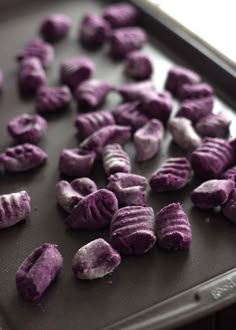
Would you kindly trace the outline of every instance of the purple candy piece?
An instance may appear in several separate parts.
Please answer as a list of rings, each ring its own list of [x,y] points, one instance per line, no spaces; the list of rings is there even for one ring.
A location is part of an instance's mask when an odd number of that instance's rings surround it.
[[[34,250],[23,262],[17,271],[16,276],[16,287],[19,292],[25,299],[29,300],[34,301],[41,297],[44,292],[47,288],[52,282],[58,274],[62,268],[63,260],[62,256],[58,250],[56,245],[48,243],[44,243],[44,244]]]
[[[116,90],[122,97],[124,101],[135,101],[140,100],[142,99],[144,94],[150,91],[150,90],[155,91],[155,88],[153,82],[149,80],[146,80],[148,81],[133,83],[129,83],[116,88]]]
[[[141,127],[147,123],[149,119],[148,118],[140,109],[140,103],[135,101],[133,102],[129,102],[118,105],[117,107],[112,110],[112,113],[114,117],[116,124],[121,125],[127,126],[131,126],[133,130],[135,130]]]
[[[136,151],[136,157],[138,161],[145,161],[150,159],[154,157],[158,152],[159,151],[164,132],[164,129],[162,124],[159,120],[155,119],[153,119],[150,121],[144,126],[135,132],[134,137],[134,143]]]
[[[37,92],[38,89],[45,84],[46,78],[45,72],[39,59],[35,57],[31,57],[23,59],[20,65],[20,69],[18,73],[18,84],[19,88],[22,93],[33,93]]]
[[[138,13],[135,7],[125,2],[119,2],[121,3],[114,4],[109,6],[104,9],[103,14],[104,19],[110,24],[112,28],[118,28],[127,26],[131,26],[137,23],[138,15]]]
[[[184,84],[194,84],[199,83],[201,79],[199,75],[192,71],[186,68],[178,66],[174,67],[169,70],[165,84],[165,89],[169,90],[173,95],[178,95],[179,88]]]
[[[109,39],[110,47],[110,53],[112,57],[120,59],[125,58],[128,53],[135,50],[141,49],[145,43],[147,39],[147,36],[145,32],[142,28],[138,27],[127,27],[123,28],[120,28],[113,31]]]
[[[236,189],[234,188],[229,196],[229,197],[225,204],[222,205],[222,210],[225,217],[235,224],[236,224]]]
[[[200,99],[208,97],[213,97],[214,93],[214,92],[211,86],[205,83],[200,83],[198,84],[187,84],[181,85],[178,92],[178,98],[179,96],[180,100],[193,99]]]
[[[79,34],[79,39],[82,45],[87,48],[97,48],[102,46],[108,38],[110,34],[110,27],[108,23],[101,17],[99,15],[95,14],[91,13],[93,14],[89,14],[85,15],[81,23]]]
[[[107,188],[115,193],[116,196],[120,205],[126,206],[127,205],[136,205],[145,206],[146,204],[145,196],[147,185],[147,181],[145,177],[138,175],[134,174],[122,173],[117,173],[112,175],[108,178],[109,182]]]
[[[119,172],[128,173],[130,173],[131,169],[130,159],[129,156],[122,148],[119,144],[109,144],[104,147],[103,154],[103,164],[106,174],[109,175]]]
[[[105,146],[108,144],[123,144],[127,141],[128,141],[131,136],[131,129],[129,126],[109,125],[107,126],[102,128],[95,132],[86,139],[80,144],[80,148],[93,151],[96,153],[98,157],[101,156]]]
[[[30,201],[30,197],[26,191],[20,191],[20,192],[2,195],[0,197],[0,229],[2,229],[10,227],[15,225],[16,224],[29,216],[31,212]]]
[[[96,156],[95,152],[81,149],[79,148],[75,148],[71,149],[63,149],[60,155],[59,164],[59,168],[60,172],[69,176],[84,177],[89,175],[95,160]]]
[[[63,14],[53,14],[46,16],[43,20],[40,26],[40,33],[43,37],[46,40],[50,42],[54,42],[59,40],[66,36],[68,33],[72,25],[71,19],[67,16]]]
[[[35,115],[23,114],[16,117],[9,122],[7,128],[10,135],[19,142],[23,143],[27,142],[32,144],[37,143],[44,133],[47,127],[47,123],[45,119],[38,115]]]
[[[214,100],[213,96],[208,96],[210,97],[206,97],[198,99],[193,99],[188,100],[188,99],[181,103],[180,109],[178,111],[176,115],[176,116],[181,117],[185,117],[190,120],[191,120],[192,124],[197,122],[202,118],[203,118],[212,112]]]
[[[192,151],[198,147],[201,143],[202,142],[201,138],[196,132],[190,120],[186,118],[182,117],[176,117],[171,119],[168,123],[168,129],[170,132],[172,136],[175,143],[181,148],[187,151]]]
[[[110,190],[102,189],[88,195],[81,200],[72,210],[70,215],[66,219],[66,223],[71,229],[78,230],[95,230],[103,228],[107,226],[110,222],[114,214],[118,208],[118,204],[116,196]]]
[[[171,96],[169,92],[165,92],[159,93],[153,90],[149,90],[144,92],[141,99],[143,112],[150,118],[154,118],[162,121],[165,125],[168,120],[172,111],[173,105],[173,101]]]
[[[150,78],[153,72],[153,66],[151,61],[148,56],[143,53],[140,51],[133,51],[127,55],[125,65],[125,69],[124,69],[127,76],[138,80],[145,80]]]
[[[192,173],[190,164],[187,159],[183,157],[184,158],[170,158],[165,161],[157,171],[153,173],[151,177],[149,182],[152,190],[156,192],[160,192],[173,191],[178,190],[184,187],[189,182]]]
[[[73,259],[72,264],[72,269],[76,277],[80,279],[91,280],[104,277],[105,275],[109,274],[114,271],[116,267],[121,263],[121,258],[118,252],[111,247],[111,245],[101,238],[92,241],[80,248],[77,252]]]
[[[74,57],[63,61],[60,68],[60,78],[62,83],[66,85],[73,91],[84,81],[90,79],[95,69],[94,65],[90,59],[83,57]]]
[[[73,208],[79,203],[82,198],[96,191],[97,191],[97,187],[94,181],[86,177],[82,177],[84,178],[79,178],[74,180],[70,183],[66,181],[61,181],[57,183],[56,188],[56,196],[58,204],[66,211],[70,213]]]
[[[158,244],[164,249],[171,250],[177,250],[188,249],[192,241],[192,234],[190,224],[187,216],[183,209],[179,203],[172,203],[162,208],[156,215],[156,236]]]
[[[49,87],[43,86],[38,89],[36,97],[36,108],[38,112],[43,114],[48,113],[54,113],[62,110],[68,107],[72,99],[72,96],[70,91],[68,87],[67,86],[55,87]]]
[[[39,38],[35,38],[32,40],[27,44],[25,46],[22,51],[19,52],[17,56],[17,61],[21,61],[28,58],[34,57],[38,58],[43,66],[44,67],[48,67],[52,62],[54,58],[54,50],[52,46],[46,42],[45,42]]]
[[[220,176],[224,170],[233,164],[234,158],[234,154],[233,149],[229,142],[219,138],[205,138],[200,146],[193,152],[190,157],[190,162],[195,174],[199,177],[205,179],[212,179],[220,177]]]
[[[0,162],[3,166],[6,171],[13,172],[23,172],[32,169],[41,165],[46,161],[48,156],[47,155],[42,149],[34,145],[27,143],[20,145],[10,148],[6,149],[5,153],[1,154],[0,157]]]
[[[221,175],[221,179],[230,180],[234,181],[235,183],[235,187],[236,185],[236,166],[234,166],[230,168]]]
[[[2,91],[4,82],[4,76],[2,71],[0,67],[0,93]]]
[[[202,209],[209,209],[214,208],[221,205],[226,202],[230,194],[234,187],[235,186],[233,181],[231,180],[220,180],[214,179],[212,180],[206,181],[192,191],[190,197],[194,205],[195,206]]]
[[[155,245],[156,239],[154,231],[155,226],[154,213],[152,207],[134,206],[128,206],[118,210],[112,219],[110,230],[110,237],[111,245],[117,250],[121,253],[125,255],[142,255],[146,253]]]
[[[229,127],[231,123],[231,121],[225,113],[221,112],[217,114],[210,114],[200,119],[197,123],[195,127],[196,132],[202,136],[216,137],[223,138],[227,135],[229,131]]]

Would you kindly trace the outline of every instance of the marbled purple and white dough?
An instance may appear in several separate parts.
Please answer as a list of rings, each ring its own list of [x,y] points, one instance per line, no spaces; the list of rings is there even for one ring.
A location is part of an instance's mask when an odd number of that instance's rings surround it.
[[[153,72],[153,66],[151,61],[149,57],[142,52],[140,51],[134,51],[130,53],[126,56],[124,71],[127,76],[134,79],[141,80],[145,80],[150,78]]]
[[[110,5],[110,6],[105,7],[102,14],[104,19],[108,22],[110,26],[114,29],[122,27],[131,26],[137,23],[138,17],[138,12],[136,8],[130,4],[129,4],[125,2],[118,2],[120,3]]]
[[[131,169],[131,165],[129,156],[122,148],[119,144],[110,144],[105,146],[102,157],[103,159],[103,163],[104,169],[107,175],[110,175],[118,172],[129,173],[130,173]]]
[[[228,199],[222,206],[222,211],[224,216],[233,223],[236,224],[236,189],[234,188],[231,192]]]
[[[39,29],[40,33],[44,39],[50,42],[55,42],[63,38],[68,34],[70,30],[72,25],[72,21],[71,20],[67,15],[61,14],[51,14],[45,17],[44,17],[40,25]]]
[[[195,129],[198,134],[202,136],[214,137],[225,138],[227,135],[229,131],[229,127],[231,123],[231,121],[229,117],[223,112],[220,112],[216,114],[213,113],[201,118],[196,124]]]

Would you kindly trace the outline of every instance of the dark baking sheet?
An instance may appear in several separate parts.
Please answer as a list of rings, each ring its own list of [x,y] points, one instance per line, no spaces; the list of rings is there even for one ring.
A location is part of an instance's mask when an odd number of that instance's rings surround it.
[[[39,145],[49,153],[49,159],[46,165],[28,173],[0,176],[0,194],[26,189],[32,198],[32,213],[30,219],[14,227],[0,232],[0,328],[14,330],[71,329],[100,329],[113,324],[133,314],[134,316],[129,323],[113,326],[117,329],[164,329],[184,323],[190,314],[188,308],[180,320],[168,314],[171,322],[148,324],[142,323],[142,314],[137,313],[159,303],[167,304],[156,310],[161,313],[170,312],[187,303],[197,302],[201,307],[201,296],[189,295],[186,291],[235,267],[236,237],[236,227],[223,218],[222,214],[194,209],[189,200],[189,193],[199,182],[193,180],[190,185],[177,193],[155,194],[148,191],[148,202],[156,211],[170,202],[180,201],[189,216],[193,233],[193,244],[188,252],[165,252],[156,246],[147,255],[140,257],[124,257],[120,266],[112,275],[100,280],[88,282],[76,280],[71,271],[71,261],[73,256],[80,247],[93,239],[100,237],[108,238],[108,230],[92,233],[66,231],[63,222],[65,215],[57,206],[55,200],[55,184],[60,178],[57,168],[60,150],[64,147],[76,147],[78,142],[73,124],[73,120],[78,111],[74,103],[69,110],[57,116],[48,117],[49,125],[47,133]],[[4,71],[6,81],[3,93],[0,98],[0,110],[1,114],[0,129],[0,152],[14,143],[6,132],[6,124],[11,118],[23,112],[34,113],[34,101],[20,98],[16,84],[16,76],[17,66],[13,57],[19,48],[37,33],[37,27],[41,17],[51,12],[63,12],[73,17],[74,27],[70,37],[55,45],[56,58],[52,68],[48,70],[49,84],[58,84],[58,68],[61,60],[76,55],[85,55],[91,58],[96,65],[95,77],[103,79],[118,86],[127,81],[122,73],[123,64],[111,62],[106,49],[96,52],[86,52],[76,41],[79,21],[84,13],[90,11],[99,12],[105,3],[97,1],[75,1],[69,0],[65,2],[55,2],[35,1],[0,13],[0,65]],[[38,302],[28,303],[18,296],[15,287],[15,273],[20,264],[33,249],[46,241],[58,244],[64,259],[64,267],[59,277]],[[158,38],[158,32],[150,30],[150,39],[144,50],[151,56],[155,66],[154,80],[158,90],[162,90],[167,70],[175,63],[189,65],[168,50],[168,39],[164,45]],[[149,179],[151,174],[166,157],[185,155],[172,141],[167,133],[160,152],[156,158],[142,165],[135,162],[133,145],[129,143],[124,147],[131,155],[134,173],[146,175]],[[106,180],[101,164],[97,164],[92,174],[100,188],[105,187]],[[235,119],[234,112],[217,98],[214,109],[222,109]],[[205,299],[203,294],[203,306],[205,310],[215,302],[215,309],[221,306],[210,296]],[[111,95],[103,108],[112,108],[120,99],[115,95]],[[165,300],[183,292],[188,295],[169,303]],[[231,303],[235,298],[235,287],[231,291]]]

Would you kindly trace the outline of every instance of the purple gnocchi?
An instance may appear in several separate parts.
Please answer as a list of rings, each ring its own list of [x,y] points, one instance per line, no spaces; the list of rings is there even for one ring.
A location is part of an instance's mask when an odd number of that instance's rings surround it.
[[[23,60],[28,58],[35,57],[39,59],[43,67],[47,67],[53,62],[54,56],[54,50],[52,46],[46,42],[39,38],[35,38],[32,40],[27,44],[25,46],[22,51],[19,52],[17,56],[17,60],[21,62]]]
[[[125,102],[141,100],[143,97],[143,95],[151,90],[151,91],[155,91],[155,88],[153,82],[149,80],[140,82],[133,83],[129,83],[116,88],[116,90],[122,97]]]
[[[74,180],[70,183],[66,181],[61,181],[57,183],[56,188],[56,198],[58,203],[63,209],[69,213],[70,213],[73,208],[79,203],[81,199],[90,194],[98,190],[96,185],[94,181],[93,182],[90,178],[84,177],[83,178],[79,178]]]
[[[206,181],[192,191],[190,197],[194,205],[195,206],[202,209],[209,209],[214,208],[223,204],[226,202],[229,196],[235,185],[233,181],[231,180],[221,180],[214,179]]]
[[[222,206],[222,211],[224,216],[229,220],[235,224],[236,224],[236,189],[234,188],[229,196],[228,200]]]
[[[181,203],[172,203],[162,208],[156,215],[156,234],[157,242],[163,249],[170,250],[182,250],[187,249],[190,247],[192,240],[192,234],[191,227],[186,214],[180,204]]]
[[[86,196],[73,208],[70,214],[66,219],[66,225],[74,230],[97,230],[105,227],[109,225],[113,216],[118,209],[118,203],[115,194],[110,191],[105,189],[101,189]]]
[[[208,97],[213,97],[214,93],[214,92],[211,86],[205,83],[200,83],[198,84],[185,84],[180,86],[178,93],[180,100],[193,99],[200,99]]]
[[[105,275],[109,274],[115,270],[119,265],[121,261],[121,257],[117,251],[113,249],[111,245],[101,238],[92,241],[80,248],[75,255],[72,262],[72,269],[75,275],[78,279],[91,280],[104,277]]]
[[[214,114],[213,113],[201,118],[197,123],[195,127],[196,132],[200,135],[202,136],[215,137],[223,138],[227,135],[229,131],[229,127],[231,123],[231,121],[225,113],[221,112]]]
[[[131,5],[125,2],[121,2],[121,3],[114,4],[109,6],[104,9],[103,14],[104,19],[110,24],[112,28],[118,28],[127,26],[131,26],[137,23],[138,15],[138,13],[134,6]]]
[[[202,141],[201,137],[197,134],[190,120],[186,118],[182,117],[176,117],[171,119],[168,123],[168,129],[170,132],[172,136],[175,143],[181,148],[187,151],[192,151],[198,147],[201,143]]]
[[[53,14],[46,16],[43,20],[40,26],[40,33],[43,37],[46,40],[50,42],[54,42],[59,40],[66,36],[69,32],[72,25],[71,19],[67,16],[63,14]]]
[[[93,166],[96,156],[95,152],[78,148],[74,148],[72,149],[63,149],[60,155],[59,162],[59,168],[60,172],[64,174],[69,176],[80,177],[85,177],[89,175]]]
[[[108,111],[104,110],[86,114],[80,114],[76,117],[75,121],[75,125],[78,130],[78,134],[80,139],[83,140],[101,128],[106,127],[104,126],[114,125],[115,121],[112,113]]]
[[[141,49],[145,43],[147,39],[146,33],[145,32],[142,28],[138,27],[123,27],[125,28],[120,28],[113,31],[110,36],[109,40],[110,48],[110,53],[112,57],[120,59],[124,58],[132,51]]]
[[[0,229],[2,229],[10,227],[29,217],[29,216],[31,212],[30,201],[30,197],[26,191],[20,191],[20,192],[2,195],[0,197]]]
[[[150,78],[153,72],[153,66],[151,61],[148,56],[143,53],[140,51],[135,51],[130,53],[129,53],[126,58],[125,65],[125,72],[128,77],[139,80],[145,80]]]
[[[221,179],[230,180],[234,181],[235,183],[235,187],[236,185],[236,166],[234,166],[232,167],[227,170],[221,175]]]
[[[152,119],[144,126],[135,132],[134,137],[134,144],[136,151],[136,157],[138,161],[146,161],[154,157],[158,152],[159,151],[164,132],[164,128],[162,124],[159,120],[155,119]]]
[[[73,91],[84,81],[85,81],[91,78],[92,74],[94,73],[95,67],[91,60],[87,58],[83,57],[74,57],[63,61],[61,64],[60,71],[60,78],[62,83],[66,85]]]
[[[46,130],[47,128],[47,123],[45,119],[38,115],[36,115],[22,114],[12,119],[8,124],[7,128],[10,135],[16,140],[21,143],[25,143],[26,142],[31,143],[33,144],[38,142]]]
[[[108,178],[109,182],[107,189],[108,189],[115,193],[116,196],[120,205],[125,206],[129,205],[140,206],[146,206],[146,201],[145,197],[147,185],[148,184],[146,178],[142,176],[134,174],[122,173],[115,173]]]
[[[46,162],[46,161],[48,157],[46,153],[40,148],[34,145],[27,143],[20,145],[10,148],[6,149],[4,153],[0,155],[0,162],[4,169],[9,172],[24,172],[30,170],[39,166]]]
[[[67,86],[55,87],[49,87],[43,86],[38,89],[36,96],[36,108],[38,112],[42,114],[53,113],[60,111],[68,107],[71,102],[72,98],[72,96],[70,90]]]
[[[153,209],[151,207],[135,206],[126,206],[126,207],[119,209],[115,214],[112,220],[110,230],[110,240],[111,244],[116,250],[125,255],[142,255],[146,253],[155,245],[156,241],[155,232],[155,222]]]
[[[34,250],[22,263],[17,271],[16,276],[16,286],[18,291],[24,299],[34,301],[40,298],[47,288],[53,281],[59,273],[62,267],[63,261],[62,255],[60,253],[57,248],[57,245],[48,243],[44,243],[44,244]]]
[[[161,166],[157,171],[153,173],[151,177],[149,182],[152,190],[156,192],[176,191],[186,186],[189,181],[190,181],[192,173],[191,167],[189,162],[186,158],[182,157],[183,158],[168,158]]]
[[[87,48],[97,48],[102,46],[107,40],[110,34],[110,27],[109,25],[103,18],[96,14],[90,13],[92,14],[89,14],[85,15],[81,23],[79,34],[79,39],[82,45]]]
[[[109,175],[119,172],[128,173],[130,173],[131,169],[130,159],[129,156],[122,148],[119,144],[109,144],[104,147],[103,154],[103,164],[106,174]]]
[[[86,139],[79,145],[82,149],[94,151],[97,155],[98,157],[102,155],[104,148],[107,144],[121,144],[121,145],[128,141],[131,136],[131,129],[129,126],[109,125],[107,126],[102,128],[95,132]]]
[[[4,76],[2,71],[0,67],[0,93],[2,91],[4,82]]]
[[[205,179],[210,179],[219,178],[223,171],[232,165],[234,161],[234,155],[233,148],[229,142],[223,139],[217,138],[205,138],[202,143],[197,149],[193,151],[190,157],[190,162],[195,174],[199,177]]]

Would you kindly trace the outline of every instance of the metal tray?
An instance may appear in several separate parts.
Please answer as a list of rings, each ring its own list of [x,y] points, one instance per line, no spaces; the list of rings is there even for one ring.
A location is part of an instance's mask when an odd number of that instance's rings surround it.
[[[93,232],[73,232],[65,229],[63,222],[65,215],[57,206],[55,200],[55,184],[61,178],[57,169],[59,153],[63,147],[75,147],[79,144],[72,122],[78,112],[75,103],[70,109],[56,116],[48,116],[48,132],[39,145],[49,153],[49,160],[45,166],[24,174],[0,175],[0,194],[26,189],[32,198],[32,213],[30,219],[14,227],[0,231],[0,329],[21,330],[86,329],[141,329],[171,329],[208,314],[236,301],[236,272],[235,267],[236,237],[236,228],[219,213],[198,210],[192,207],[188,194],[199,182],[194,178],[189,186],[176,193],[154,194],[148,190],[148,204],[154,208],[155,212],[168,203],[180,201],[188,214],[193,232],[193,242],[189,251],[167,252],[156,246],[147,255],[140,257],[123,257],[121,265],[112,275],[100,280],[88,282],[75,280],[71,268],[71,261],[78,248],[95,238],[102,237],[108,239],[108,230]],[[34,99],[23,99],[19,96],[16,81],[17,64],[14,59],[16,52],[31,38],[37,33],[38,24],[42,16],[51,12],[63,12],[73,17],[74,27],[69,38],[55,45],[56,58],[52,68],[48,70],[49,84],[58,84],[58,71],[61,60],[71,56],[82,55],[90,57],[96,65],[95,77],[103,79],[117,85],[127,82],[123,74],[123,64],[112,61],[107,54],[107,48],[96,52],[88,52],[79,46],[77,39],[78,24],[83,14],[90,11],[100,12],[105,2],[100,1],[77,1],[70,0],[53,2],[36,1],[1,10],[0,17],[0,66],[4,69],[5,79],[4,91],[0,97],[1,125],[0,151],[13,144],[6,131],[6,124],[13,117],[23,112],[34,113]],[[15,274],[20,264],[31,251],[44,242],[57,243],[64,258],[64,266],[60,275],[39,301],[32,303],[24,301],[17,293],[15,286]],[[158,90],[162,90],[167,71],[175,63],[189,66],[191,62],[186,62],[168,49],[168,39],[164,43],[159,39],[158,32],[149,29],[149,43],[145,46],[145,50],[151,57],[155,66],[154,80]],[[129,142],[125,147],[132,159],[133,172],[148,177],[168,156],[180,156],[185,154],[173,143],[167,132],[159,155],[151,161],[141,164],[135,162],[133,145]],[[106,177],[101,164],[97,162],[92,174],[99,187],[106,186]],[[235,113],[217,97],[214,108],[223,109],[235,120]],[[111,95],[103,108],[110,109],[121,100],[115,95]],[[209,82],[215,86],[214,81]]]

